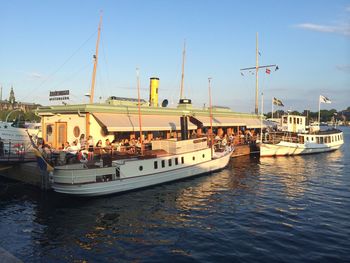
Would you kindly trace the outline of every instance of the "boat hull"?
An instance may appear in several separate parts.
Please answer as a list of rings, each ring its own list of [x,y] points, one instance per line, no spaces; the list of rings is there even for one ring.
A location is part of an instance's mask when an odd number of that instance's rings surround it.
[[[65,194],[80,196],[96,196],[112,194],[143,188],[172,181],[178,180],[223,169],[228,163],[230,159],[231,150],[219,158],[209,160],[200,164],[178,168],[167,171],[144,175],[118,179],[106,182],[99,182],[79,184],[66,184],[54,183],[52,187],[54,191]],[[105,168],[95,168],[100,173],[112,174],[117,167],[107,167]]]
[[[338,149],[342,146],[342,143],[330,145],[310,145],[294,143],[286,142],[281,142],[277,144],[266,144],[264,143],[260,145],[260,156],[263,157],[287,156],[299,155],[310,154],[320,153],[334,151]]]

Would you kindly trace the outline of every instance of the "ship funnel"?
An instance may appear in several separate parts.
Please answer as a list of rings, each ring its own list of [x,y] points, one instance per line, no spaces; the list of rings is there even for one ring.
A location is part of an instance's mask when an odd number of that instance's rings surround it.
[[[188,138],[188,133],[189,135],[188,128],[188,116],[185,115],[180,117],[181,133],[181,140],[187,140]]]
[[[150,94],[149,103],[151,107],[158,107],[158,92],[159,82],[159,78],[153,77],[151,78],[150,79]]]

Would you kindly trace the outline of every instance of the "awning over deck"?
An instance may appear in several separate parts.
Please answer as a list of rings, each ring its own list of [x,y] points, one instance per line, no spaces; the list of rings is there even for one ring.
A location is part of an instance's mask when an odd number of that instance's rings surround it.
[[[135,132],[139,131],[139,116],[137,115],[118,114],[108,113],[92,113],[101,126],[105,127],[109,132]],[[173,131],[181,129],[180,124],[180,116],[174,116],[152,115],[142,115],[141,119],[142,131]],[[190,123],[189,124],[189,129],[196,129],[196,126]]]
[[[135,132],[139,131],[139,116],[134,114],[130,115],[125,114],[103,113],[93,113],[93,115],[101,126],[105,128],[110,132]],[[172,115],[142,115],[142,131],[173,131],[181,129],[180,124],[180,116]],[[214,117],[212,122],[214,127],[222,127],[245,126],[248,128],[261,128],[260,118],[248,118],[218,117]],[[202,122],[204,127],[210,127],[210,120],[209,116],[195,116],[195,118]],[[198,128],[193,124],[189,121],[188,124],[190,130]],[[267,125],[263,124],[263,128]]]
[[[243,118],[223,117],[213,117],[212,123],[213,127],[224,127],[241,126],[245,126],[248,128],[260,128],[261,126],[261,122],[259,118],[258,117],[254,118],[247,118],[241,117]],[[196,116],[196,118],[202,122],[204,126],[209,127],[210,125],[210,120],[209,116]],[[265,127],[264,123],[262,127]]]

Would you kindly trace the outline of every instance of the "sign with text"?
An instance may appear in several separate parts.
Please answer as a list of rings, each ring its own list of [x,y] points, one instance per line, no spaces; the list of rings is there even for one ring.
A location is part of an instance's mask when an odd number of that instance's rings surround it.
[[[60,91],[50,91],[49,96],[49,100],[52,101],[56,100],[58,101],[69,100],[69,95],[70,91],[68,90],[62,90]]]

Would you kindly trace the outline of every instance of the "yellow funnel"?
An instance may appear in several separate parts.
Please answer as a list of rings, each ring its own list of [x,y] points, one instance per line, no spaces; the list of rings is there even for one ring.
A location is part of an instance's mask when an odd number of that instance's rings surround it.
[[[150,79],[150,97],[149,102],[151,107],[158,107],[158,94],[159,78],[153,77],[151,78]]]

